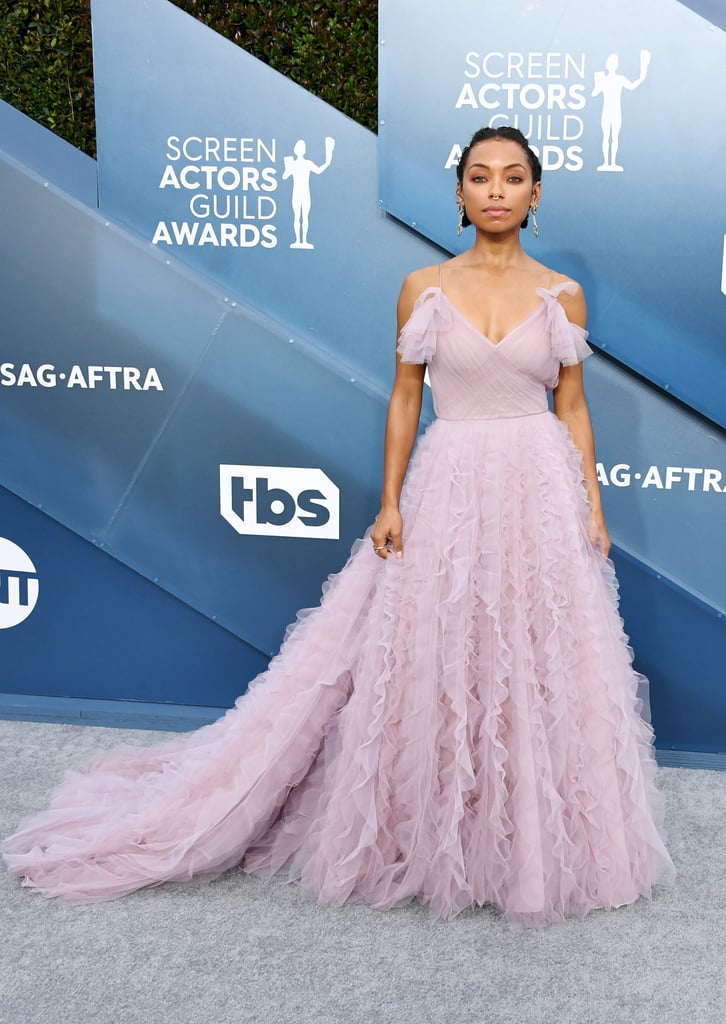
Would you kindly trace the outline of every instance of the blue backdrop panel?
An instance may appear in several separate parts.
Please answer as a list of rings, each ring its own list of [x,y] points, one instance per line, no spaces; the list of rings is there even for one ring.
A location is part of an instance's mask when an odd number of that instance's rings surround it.
[[[281,639],[282,626],[293,619],[297,609],[318,603],[322,579],[343,564],[353,538],[362,534],[377,514],[386,399],[336,372],[304,349],[237,307],[221,325],[181,403],[138,476],[108,534],[107,546],[125,560],[141,566],[172,591],[187,594],[189,601],[267,653],[274,653]],[[319,467],[339,489],[342,539],[316,539],[314,525],[308,539],[238,535],[220,513],[220,464],[221,465]],[[242,479],[233,491],[234,509],[241,513]],[[249,472],[243,486],[254,486]]]
[[[0,278],[0,294],[7,332],[3,341],[0,422],[6,442],[0,450],[0,472],[5,485],[90,539],[102,542],[104,530],[122,502],[127,485],[182,394],[226,307],[202,286],[169,273],[163,261],[65,197],[0,160],[0,230],[4,252],[14,251]],[[99,288],[97,273],[101,252],[107,266],[112,266],[116,291],[124,308],[124,320],[107,316],[104,301],[108,288]],[[147,391],[124,385],[123,374],[102,371],[105,366],[137,369],[141,388],[152,368],[156,375]],[[101,377],[90,388],[91,367],[100,367]]]
[[[720,130],[726,81],[726,34],[675,0],[645,0],[641,3],[555,0],[509,5],[462,0],[446,4],[399,0],[381,4],[380,125],[380,189],[385,208],[435,242],[450,245],[456,216],[454,165],[459,150],[477,128],[506,122],[517,124],[539,150],[545,166],[538,241],[527,234],[527,247],[535,257],[582,282],[589,302],[593,342],[720,424],[726,424],[722,382],[726,373],[726,297],[722,291],[726,195],[726,139]],[[610,143],[603,154],[603,134],[620,142],[615,159]],[[458,247],[471,243],[466,231]]]
[[[726,746],[726,702],[723,683],[724,615],[703,607],[693,596],[670,585],[659,575],[652,572],[639,560],[615,549],[613,555],[620,584],[621,610],[635,653],[635,665],[650,679],[653,723],[656,733],[656,745],[661,750],[682,750],[714,753],[723,752]]]
[[[726,583],[720,559],[713,554],[723,550],[723,525],[726,512],[726,438],[713,425],[634,378],[616,364],[592,356],[585,364],[585,380],[596,440],[603,503],[609,528],[619,546],[635,554],[644,563],[720,611],[726,611]]]
[[[229,706],[250,678],[266,667],[268,660],[243,642],[9,492],[0,487],[0,535],[11,539],[29,555],[39,575],[39,598],[33,613],[17,627],[0,630],[0,649],[3,667],[0,706],[6,693],[83,699],[113,696],[117,700]]]
[[[0,475],[6,486],[269,654],[298,607],[317,602],[321,579],[342,564],[354,539],[375,516],[386,395],[356,380],[269,321],[220,297],[178,265],[171,267],[156,249],[138,242],[8,164],[0,163],[4,245],[14,244],[16,259],[0,281],[0,293],[10,330],[4,348],[0,426],[7,440],[0,453]],[[239,536],[220,514],[219,464],[321,468],[342,492],[342,529],[335,539],[296,540]],[[95,387],[72,385],[74,365],[87,386],[93,366],[139,367],[143,384],[152,368],[163,390],[123,389],[123,375],[103,371]],[[290,544],[294,546],[295,573],[290,573]]]
[[[356,375],[362,372],[386,388],[390,382],[396,299],[401,282],[408,270],[437,259],[434,248],[389,221],[378,207],[376,137],[366,130],[164,0],[92,0],[100,205],[103,212],[152,241],[160,222],[170,225],[197,227],[196,245],[157,242],[160,250],[183,261],[250,304],[338,358]],[[293,249],[293,177],[285,178],[285,166],[300,141],[306,145],[306,156],[318,169],[325,164],[326,138],[336,140],[328,168],[309,174],[311,250]],[[200,241],[205,226],[219,239],[224,226],[253,238],[265,228],[274,232],[270,240],[243,246]],[[189,209],[202,196],[223,215],[204,216]],[[186,174],[187,187],[160,186],[169,167],[178,180]],[[236,176],[249,176],[233,188]]]
[[[726,9],[723,4],[722,0],[680,0],[684,5],[697,13],[708,21],[726,31]]]
[[[97,206],[97,172],[96,161],[0,99],[0,152],[17,165],[28,169],[80,201],[92,206]]]

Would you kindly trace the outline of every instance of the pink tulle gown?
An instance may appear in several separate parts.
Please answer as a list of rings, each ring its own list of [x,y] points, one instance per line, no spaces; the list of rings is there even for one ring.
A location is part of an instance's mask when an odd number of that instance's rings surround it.
[[[102,754],[65,778],[47,811],[25,821],[3,847],[8,868],[44,894],[76,902],[107,900],[145,886],[217,875],[235,864],[264,875],[284,870],[324,902],[363,901],[381,910],[418,898],[443,918],[483,903],[497,906],[511,922],[535,926],[631,903],[676,874],[662,839],[662,798],[654,783],[653,730],[642,715],[644,678],[634,672],[619,613],[613,567],[591,546],[580,455],[562,423],[548,409],[546,394],[557,382],[560,364],[574,364],[589,354],[585,332],[569,323],[556,297],[568,283],[537,291],[541,301],[532,313],[496,346],[457,311],[439,286],[420,295],[398,345],[404,362],[428,363],[437,417],[418,443],[403,491],[404,558],[378,559],[368,538],[357,542],[344,569],[326,583],[320,607],[302,612],[276,657],[223,719],[153,748],[122,748]]]

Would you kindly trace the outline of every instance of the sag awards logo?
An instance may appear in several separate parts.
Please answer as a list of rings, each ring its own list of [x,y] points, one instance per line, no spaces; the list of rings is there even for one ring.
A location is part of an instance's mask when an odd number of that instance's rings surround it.
[[[163,385],[156,367],[141,368],[128,366],[109,366],[95,365],[83,366],[75,364],[63,371],[52,364],[45,363],[37,365],[26,363],[19,364],[5,362],[0,364],[0,386],[7,387],[54,388],[59,387],[84,391],[107,390],[140,391],[164,391]]]
[[[620,70],[621,58],[616,52],[591,68],[588,54],[564,52],[468,52],[464,59],[464,79],[454,103],[455,109],[477,109],[488,115],[487,127],[509,124],[519,128],[539,155],[544,170],[578,171],[598,159],[598,172],[623,172],[618,156],[624,112],[627,108],[626,94],[638,89],[646,79],[651,59],[650,51],[641,50],[638,76],[630,78]],[[584,148],[585,125],[599,111],[601,153],[596,156]],[[455,166],[461,154],[461,145],[451,146],[445,165],[446,169]]]
[[[4,538],[0,538],[0,629],[13,627],[24,621],[32,612],[37,602],[39,591],[39,582],[37,572],[30,558],[19,546]]]
[[[220,515],[240,534],[266,536],[339,539],[339,489],[321,469],[220,464]]]
[[[166,139],[165,164],[158,186],[160,190],[173,190],[183,197],[185,207],[179,220],[159,220],[151,242],[172,246],[274,248],[288,240],[290,249],[311,250],[315,248],[310,232],[310,218],[314,192],[310,179],[322,174],[331,166],[336,139],[327,136],[324,141],[324,159],[319,164],[308,157],[308,143],[301,139],[294,144],[291,153],[283,154],[281,170],[278,154],[281,148],[276,139],[246,138],[186,137],[171,136]],[[283,201],[279,196],[290,189]]]
[[[638,469],[627,463],[617,463],[609,467],[600,461],[597,465],[597,477],[600,484],[607,487],[653,489],[659,491],[669,491],[673,490],[706,493],[726,494],[726,485],[723,472],[715,468],[666,466],[652,465]]]

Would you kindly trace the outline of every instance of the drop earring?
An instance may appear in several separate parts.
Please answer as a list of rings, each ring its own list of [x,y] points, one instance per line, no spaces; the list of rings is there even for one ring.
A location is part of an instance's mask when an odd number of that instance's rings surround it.
[[[461,236],[463,231],[464,223],[464,208],[463,204],[459,206],[459,218],[457,232],[457,236]]]
[[[539,234],[539,230],[536,218],[536,206],[531,206],[531,212],[533,227],[533,233],[535,238],[538,238]]]

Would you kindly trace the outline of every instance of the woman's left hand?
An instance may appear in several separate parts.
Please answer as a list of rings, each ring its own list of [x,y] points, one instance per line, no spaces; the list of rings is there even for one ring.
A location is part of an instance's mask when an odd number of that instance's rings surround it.
[[[611,546],[611,541],[602,510],[592,510],[590,516],[588,527],[588,535],[591,543],[595,549],[605,557],[608,557]]]

